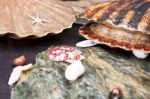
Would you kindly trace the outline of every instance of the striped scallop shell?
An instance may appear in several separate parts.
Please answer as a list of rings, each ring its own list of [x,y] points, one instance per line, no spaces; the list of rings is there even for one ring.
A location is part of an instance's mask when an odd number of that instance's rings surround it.
[[[150,53],[150,0],[121,0],[117,2],[112,2],[105,5],[103,4],[96,5],[89,8],[81,15],[82,18],[89,19],[87,20],[94,23],[89,24],[86,26],[80,28],[80,34],[89,39],[96,39],[98,43],[103,44],[105,44],[112,47],[118,47],[127,50],[139,50],[141,51]]]
[[[23,38],[28,36],[41,37],[42,37],[48,34],[55,34],[60,33],[63,29],[71,27],[73,22],[75,21],[75,18],[74,13],[72,8],[71,8],[65,3],[61,1],[57,0],[0,0],[0,35],[4,35],[8,33],[12,35],[9,35],[14,38]]]
[[[116,0],[61,0],[66,2],[76,11],[74,12],[79,13],[84,12],[87,7],[100,3],[110,1],[118,1]]]

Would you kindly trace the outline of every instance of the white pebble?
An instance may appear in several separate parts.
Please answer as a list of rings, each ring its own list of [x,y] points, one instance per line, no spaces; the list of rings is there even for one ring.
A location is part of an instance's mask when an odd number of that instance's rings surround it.
[[[80,78],[81,74],[82,76],[85,71],[85,69],[81,61],[77,60],[79,61],[76,61],[67,67],[65,71],[65,78],[70,81],[75,81],[79,76]]]
[[[148,55],[148,53],[145,53],[141,51],[135,50],[131,52],[138,58],[143,59],[145,59]]]
[[[19,80],[19,79],[21,75],[22,71],[25,71],[32,68],[33,65],[31,64],[27,64],[29,65],[22,66],[18,66],[14,68],[9,78],[8,85],[12,85]]]

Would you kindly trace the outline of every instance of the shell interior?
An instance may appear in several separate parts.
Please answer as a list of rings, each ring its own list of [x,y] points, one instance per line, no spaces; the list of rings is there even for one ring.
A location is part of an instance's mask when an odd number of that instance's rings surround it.
[[[56,34],[61,32],[63,29],[71,27],[73,22],[75,21],[75,17],[73,9],[63,2],[58,0],[27,0],[29,1],[23,0],[1,0],[0,3],[0,35],[3,35],[9,33],[15,38],[23,38],[29,36],[42,37],[50,33]]]

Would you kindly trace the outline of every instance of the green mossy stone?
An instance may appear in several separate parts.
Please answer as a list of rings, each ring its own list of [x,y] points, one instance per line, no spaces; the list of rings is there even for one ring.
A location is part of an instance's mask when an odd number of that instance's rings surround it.
[[[80,48],[80,49],[83,53],[83,54],[86,58],[86,59],[82,61],[84,65],[86,70],[85,74],[75,81],[74,82],[70,82],[65,79],[64,74],[64,67],[65,67],[70,64],[63,62],[55,62],[51,61],[47,55],[47,51],[41,53],[37,55],[36,60],[33,70],[26,73],[24,73],[24,74],[18,82],[12,89],[11,94],[11,99],[108,99],[108,97],[110,90],[114,87],[119,87],[122,89],[123,93],[123,99],[150,99],[150,62],[147,60],[141,60],[137,59],[134,57],[125,57],[125,55],[121,55],[113,53],[111,53],[99,47],[92,47],[90,48]]]

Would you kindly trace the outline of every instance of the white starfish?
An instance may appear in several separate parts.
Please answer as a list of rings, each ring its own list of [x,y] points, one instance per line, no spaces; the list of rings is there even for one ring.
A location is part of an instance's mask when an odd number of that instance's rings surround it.
[[[39,23],[40,24],[45,26],[45,24],[43,23],[48,22],[50,21],[43,19],[39,18],[39,16],[38,11],[36,17],[32,16],[28,16],[33,20],[32,25],[35,24]]]

